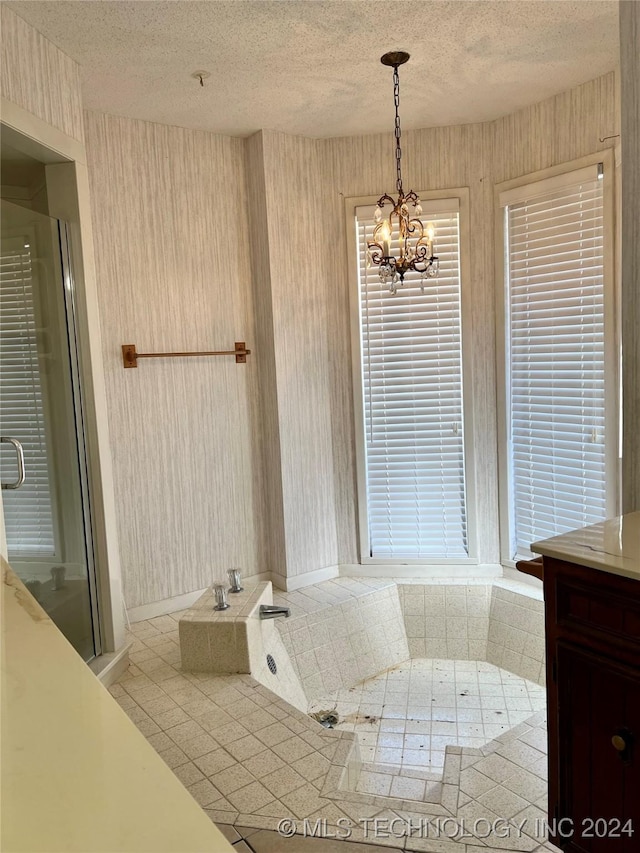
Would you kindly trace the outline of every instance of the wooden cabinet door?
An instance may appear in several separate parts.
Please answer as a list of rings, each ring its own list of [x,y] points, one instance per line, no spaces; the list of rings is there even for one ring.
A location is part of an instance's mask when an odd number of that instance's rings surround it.
[[[569,818],[560,826],[565,832],[555,836],[555,843],[574,853],[639,853],[640,842],[640,670],[560,641],[557,647],[558,751],[558,767],[550,767],[551,773],[558,773],[558,819]]]

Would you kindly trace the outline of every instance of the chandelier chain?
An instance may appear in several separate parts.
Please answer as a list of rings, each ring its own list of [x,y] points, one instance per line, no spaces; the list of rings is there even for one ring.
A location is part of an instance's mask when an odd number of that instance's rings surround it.
[[[400,99],[399,92],[399,79],[398,66],[394,66],[393,74],[394,92],[395,118],[395,138],[396,146],[395,150],[396,162],[396,174],[397,172],[396,189],[401,196],[403,192],[401,166],[401,158],[402,154],[401,145],[401,131],[399,111],[399,103]]]

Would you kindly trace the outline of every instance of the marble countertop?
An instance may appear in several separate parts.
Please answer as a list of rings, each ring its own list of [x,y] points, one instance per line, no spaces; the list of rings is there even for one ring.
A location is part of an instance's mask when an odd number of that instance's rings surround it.
[[[531,549],[535,553],[560,559],[640,581],[640,512],[634,512],[532,544]]]
[[[0,849],[17,853],[50,853],[56,851],[74,853],[213,853],[233,850],[225,838],[52,622],[2,558],[2,603],[2,759],[1,766],[2,810]]]

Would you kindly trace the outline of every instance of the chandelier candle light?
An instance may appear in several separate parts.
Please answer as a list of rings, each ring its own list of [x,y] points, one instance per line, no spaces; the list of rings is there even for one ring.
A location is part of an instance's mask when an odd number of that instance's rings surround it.
[[[399,285],[403,285],[405,275],[410,269],[422,274],[421,288],[424,293],[424,280],[438,275],[439,260],[433,253],[434,228],[431,222],[425,227],[419,217],[423,213],[418,195],[412,190],[404,195],[401,166],[401,130],[399,112],[399,66],[407,62],[411,56],[404,51],[387,53],[381,57],[382,65],[393,67],[395,118],[395,144],[397,201],[387,194],[381,195],[374,213],[376,224],[373,234],[373,241],[368,243],[368,256],[370,263],[379,267],[379,275],[382,283],[388,283],[390,291],[395,294]],[[392,239],[397,234],[398,254],[392,255]],[[387,204],[393,206],[388,216],[383,220],[383,210]],[[410,204],[413,208],[410,214]]]

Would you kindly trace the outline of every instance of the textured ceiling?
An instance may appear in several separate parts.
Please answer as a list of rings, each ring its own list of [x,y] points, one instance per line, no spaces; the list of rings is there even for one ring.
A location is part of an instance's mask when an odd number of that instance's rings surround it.
[[[382,53],[394,49],[408,50],[413,58],[401,70],[401,115],[404,128],[483,121],[503,115],[612,70],[618,62],[618,3],[595,0],[499,0],[372,0],[210,0],[206,3],[189,0],[129,2],[93,0],[6,3],[80,64],[85,106],[115,114],[235,135],[246,135],[263,128],[319,137],[378,132],[391,129],[393,117],[391,70],[378,63]],[[190,75],[201,68],[212,73],[202,88]]]

